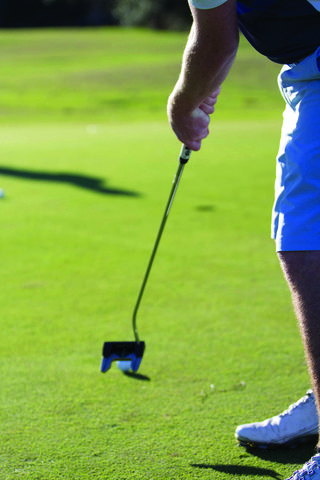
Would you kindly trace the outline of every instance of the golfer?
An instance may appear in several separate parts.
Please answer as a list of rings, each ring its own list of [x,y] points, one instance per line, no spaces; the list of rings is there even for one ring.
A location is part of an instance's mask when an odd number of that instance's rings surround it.
[[[177,138],[193,150],[199,150],[203,141],[209,133],[209,122],[222,84],[228,74],[237,52],[239,37],[239,29],[256,50],[272,61],[283,65],[278,80],[281,93],[286,103],[284,114],[280,146],[277,161],[275,196],[272,218],[272,232],[281,266],[290,289],[304,344],[313,391],[302,402],[314,400],[319,415],[320,401],[320,47],[320,0],[242,0],[190,0],[193,23],[184,54],[180,75],[168,102],[168,119]],[[320,480],[320,452],[291,477],[295,480],[304,479]]]

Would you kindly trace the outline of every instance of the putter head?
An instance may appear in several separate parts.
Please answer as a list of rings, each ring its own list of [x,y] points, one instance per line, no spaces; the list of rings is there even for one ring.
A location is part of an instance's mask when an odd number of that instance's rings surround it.
[[[131,360],[131,370],[136,373],[141,363],[145,347],[145,342],[141,341],[139,343],[135,342],[105,342],[103,346],[101,368],[101,372],[104,373],[110,369],[112,361],[119,360],[121,361],[126,360]]]

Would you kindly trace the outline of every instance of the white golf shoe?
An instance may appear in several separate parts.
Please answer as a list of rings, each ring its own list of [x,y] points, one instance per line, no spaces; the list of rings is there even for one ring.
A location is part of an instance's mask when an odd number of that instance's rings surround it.
[[[299,470],[294,473],[288,480],[320,480],[320,454],[317,454]]]
[[[292,446],[313,441],[317,442],[318,430],[319,421],[313,392],[310,389],[305,396],[291,406],[281,414],[273,417],[262,422],[257,422],[238,426],[235,433],[235,437],[242,446],[258,446],[264,448],[282,446]]]

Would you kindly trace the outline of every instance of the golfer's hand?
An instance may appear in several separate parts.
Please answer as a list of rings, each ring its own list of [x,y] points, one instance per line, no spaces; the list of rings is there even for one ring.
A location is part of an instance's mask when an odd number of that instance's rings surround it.
[[[196,151],[200,149],[202,140],[208,136],[209,132],[210,115],[214,112],[220,89],[219,89],[204,100],[198,107],[191,111],[188,111],[187,106],[184,102],[180,100],[178,95],[173,92],[168,101],[168,119],[173,130],[179,140],[192,150]]]

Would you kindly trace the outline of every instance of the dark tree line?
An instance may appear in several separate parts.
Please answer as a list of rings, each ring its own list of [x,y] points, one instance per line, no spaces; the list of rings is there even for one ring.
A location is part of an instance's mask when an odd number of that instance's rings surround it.
[[[108,0],[0,0],[0,28],[7,28],[35,27],[50,26],[64,26],[87,25],[96,25],[113,24],[117,22],[112,13],[113,2]]]
[[[190,25],[190,14],[187,0],[60,0],[0,0],[0,28],[25,28],[32,27],[108,25],[133,26],[144,26],[161,29],[184,29]]]
[[[165,29],[176,28],[185,28],[190,25],[191,17],[187,0],[117,0],[115,3],[114,11],[121,24],[128,25],[132,25],[149,26],[155,28]]]

